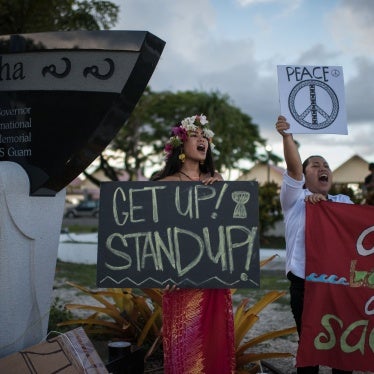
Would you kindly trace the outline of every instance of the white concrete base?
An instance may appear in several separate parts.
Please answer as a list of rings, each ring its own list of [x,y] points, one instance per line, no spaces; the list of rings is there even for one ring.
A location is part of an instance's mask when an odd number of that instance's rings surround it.
[[[0,166],[0,357],[2,357],[38,343],[46,337],[48,324],[59,239],[62,221],[66,190],[62,190],[54,197],[29,197],[29,179],[24,169],[19,165],[13,162],[1,161]]]

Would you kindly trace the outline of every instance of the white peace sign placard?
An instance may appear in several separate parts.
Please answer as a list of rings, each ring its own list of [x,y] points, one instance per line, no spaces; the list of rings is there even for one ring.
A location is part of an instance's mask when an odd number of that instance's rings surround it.
[[[311,66],[289,65],[277,65],[278,81],[278,85],[281,114],[285,116],[290,126],[289,132],[294,133],[304,133],[347,134],[347,120],[345,104],[344,83],[343,71],[341,66]]]

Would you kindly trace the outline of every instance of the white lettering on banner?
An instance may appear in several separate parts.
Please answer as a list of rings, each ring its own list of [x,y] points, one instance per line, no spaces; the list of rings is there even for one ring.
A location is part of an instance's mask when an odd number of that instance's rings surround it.
[[[368,315],[373,315],[374,313],[374,308],[370,309],[370,304],[373,303],[374,305],[374,296],[372,297],[366,302],[365,307],[365,313]]]
[[[350,353],[358,351],[363,355],[367,353],[374,352],[374,329],[370,326],[371,320],[359,320],[355,321],[348,326],[344,326],[343,320],[332,314],[327,314],[321,317],[321,327],[325,329],[325,331],[321,331],[314,339],[314,347],[318,350],[330,350],[336,347],[340,348],[341,351],[345,353]],[[350,335],[356,335],[355,344],[351,345],[349,342]],[[368,341],[368,348],[370,348],[370,352],[365,352],[365,342]],[[335,323],[331,323],[332,320]]]
[[[369,249],[365,249],[363,245],[363,242],[367,235],[368,235],[372,232],[374,232],[374,226],[371,226],[363,231],[359,237],[356,244],[356,248],[358,253],[363,256],[367,256],[373,254],[374,252],[374,247],[373,247]]]

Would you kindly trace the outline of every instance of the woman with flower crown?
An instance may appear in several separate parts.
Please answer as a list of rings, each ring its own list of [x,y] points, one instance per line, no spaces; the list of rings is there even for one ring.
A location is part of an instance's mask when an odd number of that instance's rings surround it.
[[[235,372],[235,355],[233,313],[230,289],[178,289],[174,286],[167,286],[163,298],[163,330],[164,370],[165,374],[190,374],[194,373],[211,374],[230,374]],[[151,179],[166,181],[199,181],[204,184],[210,184],[223,180],[222,176],[215,171],[212,155],[214,133],[208,127],[208,120],[204,114],[185,118],[172,129],[172,135],[165,147],[166,163],[163,169]]]

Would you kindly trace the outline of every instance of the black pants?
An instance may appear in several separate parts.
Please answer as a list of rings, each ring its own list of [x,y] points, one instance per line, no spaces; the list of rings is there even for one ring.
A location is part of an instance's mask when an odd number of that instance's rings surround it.
[[[291,308],[296,324],[299,337],[301,333],[301,323],[303,310],[304,300],[304,279],[297,277],[293,273],[289,272],[286,277],[290,280],[290,302]],[[297,367],[297,374],[319,374],[319,366],[309,366],[307,367]],[[351,374],[353,371],[346,371],[338,369],[332,369],[332,374]]]

